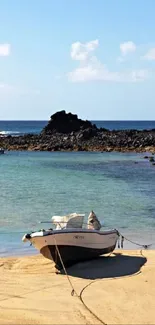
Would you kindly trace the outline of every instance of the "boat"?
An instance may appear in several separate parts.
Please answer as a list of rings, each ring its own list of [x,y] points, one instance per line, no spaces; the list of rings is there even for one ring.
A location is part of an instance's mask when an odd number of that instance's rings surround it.
[[[26,234],[22,237],[23,242],[30,242],[44,257],[54,261],[56,269],[61,271],[63,264],[66,266],[70,266],[79,262],[93,259],[99,257],[100,255],[107,254],[111,252],[115,249],[116,244],[119,237],[118,231],[114,229],[110,230],[101,230],[102,225],[97,218],[93,210],[89,215],[86,227],[83,227],[84,219],[85,215],[81,214],[73,213],[66,216],[53,216],[51,220],[55,228],[51,228],[46,230],[42,229],[36,232]]]
[[[4,149],[2,148],[0,148],[0,154],[4,154]]]

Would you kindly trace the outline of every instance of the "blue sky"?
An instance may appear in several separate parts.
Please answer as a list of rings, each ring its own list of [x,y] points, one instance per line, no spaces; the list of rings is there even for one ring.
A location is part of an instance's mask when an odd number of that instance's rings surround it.
[[[155,0],[149,0],[56,0],[0,0],[0,20],[1,24],[0,33],[0,120],[19,119],[47,120],[56,111],[64,109],[76,113],[82,118],[92,119],[119,120],[127,119],[132,120],[155,119],[155,21],[154,17],[155,9]]]

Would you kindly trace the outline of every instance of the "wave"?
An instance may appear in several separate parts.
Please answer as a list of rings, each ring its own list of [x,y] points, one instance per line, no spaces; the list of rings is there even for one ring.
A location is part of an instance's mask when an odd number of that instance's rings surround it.
[[[0,130],[0,135],[10,135],[19,134],[21,133],[17,131],[13,131],[9,130],[11,131],[7,130],[9,131],[4,131]]]

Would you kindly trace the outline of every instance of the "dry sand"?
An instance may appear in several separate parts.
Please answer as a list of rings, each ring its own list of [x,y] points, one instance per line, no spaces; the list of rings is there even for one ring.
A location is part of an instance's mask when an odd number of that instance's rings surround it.
[[[71,281],[78,294],[82,293],[82,298],[86,305],[106,324],[155,324],[155,250],[129,251],[117,251],[108,258],[102,257],[97,260],[78,264],[68,269]],[[64,274],[56,275],[53,263],[40,255],[17,258],[0,258],[0,324],[100,324],[101,322],[85,308],[81,301],[75,296],[71,296],[71,287]]]

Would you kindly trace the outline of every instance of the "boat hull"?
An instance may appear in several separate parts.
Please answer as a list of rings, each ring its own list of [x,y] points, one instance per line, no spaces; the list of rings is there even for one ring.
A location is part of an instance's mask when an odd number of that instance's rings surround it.
[[[34,233],[28,236],[27,240],[30,240],[34,247],[38,249],[43,256],[54,261],[56,268],[61,269],[62,265],[59,255],[59,252],[65,266],[72,265],[80,261],[83,261],[93,259],[103,254],[108,254],[114,250],[118,239],[118,234],[117,230],[107,231],[79,230],[59,230],[55,231],[45,231]]]
[[[92,248],[77,246],[62,246],[49,245],[42,248],[41,247],[40,253],[45,257],[49,259],[52,259],[55,263],[55,267],[60,271],[63,267],[61,261],[59,257],[59,252],[61,257],[61,258],[65,266],[70,266],[83,261],[94,259],[100,256],[100,255],[107,254],[113,251],[114,250],[116,245],[114,244],[113,246],[104,248],[96,249],[98,248]]]

